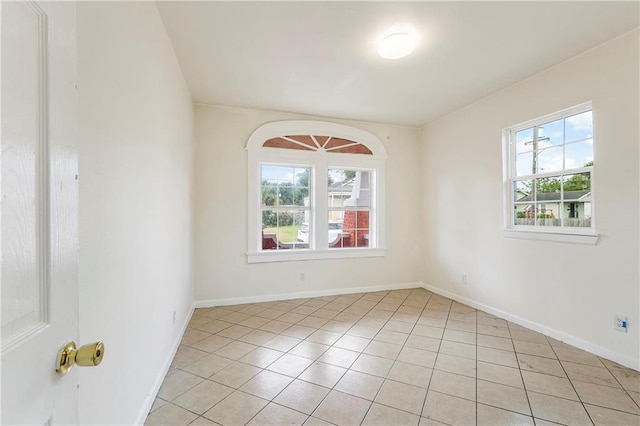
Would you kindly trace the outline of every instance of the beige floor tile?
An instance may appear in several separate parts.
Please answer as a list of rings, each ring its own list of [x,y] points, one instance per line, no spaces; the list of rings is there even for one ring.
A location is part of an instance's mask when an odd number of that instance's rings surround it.
[[[476,345],[472,345],[463,343],[455,342],[444,340],[441,344],[439,349],[440,353],[462,357],[476,360]]]
[[[362,423],[362,425],[381,426],[388,426],[392,425],[397,426],[417,426],[419,421],[419,416],[389,407],[375,403],[373,403]]]
[[[429,384],[433,370],[430,368],[413,364],[405,363],[400,361],[396,361],[388,374],[387,378],[399,382],[421,387],[426,388]]]
[[[204,417],[200,416],[201,417],[196,418],[193,422],[189,423],[189,426],[216,426],[216,423],[213,422]]]
[[[315,360],[321,356],[330,346],[312,342],[307,341],[303,341],[288,352],[291,354],[304,357],[313,360]]]
[[[640,414],[640,409],[624,390],[595,384],[573,380],[572,383],[582,402],[622,411],[633,414]]]
[[[331,320],[333,318],[337,315],[336,311],[324,308],[321,308],[310,315],[310,317],[318,318],[327,320]]]
[[[599,359],[597,356],[587,352],[570,346],[563,343],[561,344],[552,345],[557,356],[559,360],[564,361],[568,361],[576,363],[589,365],[597,367],[604,367],[603,363]]]
[[[344,335],[333,345],[339,348],[346,349],[351,351],[362,352],[371,341],[370,339],[363,338],[355,336],[349,335]]]
[[[529,392],[528,395],[531,408],[534,417],[553,422],[569,425],[587,425],[591,423],[587,413],[581,403],[538,393]]]
[[[187,425],[197,418],[197,415],[170,403],[163,406],[148,416],[144,424],[149,426],[156,425],[176,426]]]
[[[438,354],[434,369],[463,375],[475,378],[477,374],[476,361],[464,358],[443,354]]]
[[[175,370],[172,375],[167,375],[164,379],[157,396],[167,401],[170,401],[203,381],[204,379],[193,374],[179,370]]]
[[[347,331],[346,334],[349,335],[363,338],[367,339],[371,339],[377,334],[380,329],[374,327],[370,327],[363,325],[356,324]]]
[[[572,400],[579,401],[579,399],[571,383],[568,379],[550,375],[526,371],[522,371],[522,376],[524,380],[526,390],[530,392],[535,392]]]
[[[433,372],[433,373],[429,387],[429,391],[434,391],[449,395],[458,397],[473,401],[476,401],[476,379],[469,377],[437,370]]]
[[[414,325],[410,323],[399,321],[390,320],[384,325],[383,330],[393,331],[407,334],[411,333],[412,329],[413,329]]]
[[[352,364],[351,369],[357,371],[381,377],[386,377],[395,362],[390,359],[375,356],[366,354],[363,354]]]
[[[404,345],[404,344],[408,337],[408,334],[389,330],[381,329],[374,338],[374,340],[399,345]]]
[[[345,368],[349,368],[353,363],[360,355],[358,352],[351,351],[344,349],[334,347],[330,347],[324,354],[318,358],[318,361],[334,365]]]
[[[417,325],[434,327],[442,329],[443,334],[444,330],[446,323],[446,319],[442,318],[436,318],[429,316],[421,316],[418,321]]]
[[[496,349],[507,351],[514,351],[514,347],[513,342],[511,339],[500,337],[479,334],[477,337],[477,345],[479,346]]]
[[[640,406],[640,392],[636,392],[629,390],[627,390],[627,392],[634,401]]]
[[[288,336],[300,339],[304,339],[316,331],[317,331],[317,328],[310,327],[302,325],[296,324],[283,331],[282,334]]]
[[[477,332],[480,334],[499,337],[506,338],[512,338],[507,327],[498,326],[483,324],[478,324],[477,328]]]
[[[306,422],[305,421],[304,426],[332,426],[332,424],[325,421],[312,416],[310,416]]]
[[[357,425],[361,423],[372,402],[357,397],[340,392],[335,391],[331,391],[314,412],[313,416],[337,425]]]
[[[475,402],[452,396],[443,394],[433,391],[429,391],[427,395],[424,407],[422,413],[422,417],[452,425],[462,426],[471,425],[475,425],[476,421],[476,404]]]
[[[307,414],[311,414],[325,397],[329,393],[330,389],[317,385],[300,380],[295,380],[285,388],[274,400],[274,402],[290,408]]]
[[[185,346],[180,346],[171,364],[172,367],[179,368],[183,368],[202,358],[208,354],[207,352],[196,349],[191,347]]]
[[[184,334],[182,339],[181,344],[187,346],[191,346],[192,344],[202,340],[212,335],[212,334],[207,332],[198,330],[190,327],[188,327]]]
[[[211,353],[219,349],[232,342],[233,340],[221,336],[213,335],[192,345],[193,348],[201,350],[206,352]]]
[[[239,338],[240,341],[258,346],[263,344],[277,336],[277,334],[269,332],[262,330],[253,330],[253,331]]]
[[[544,335],[518,325],[512,323],[508,323],[509,328],[512,339],[534,343],[548,344],[548,341]]]
[[[150,410],[150,413],[153,412],[162,406],[168,403],[168,402],[160,398],[155,398],[155,399]]]
[[[538,343],[516,340],[514,338],[513,342],[515,349],[516,353],[520,354],[524,354],[556,359],[556,355],[551,346],[547,343]]]
[[[285,354],[276,361],[271,364],[267,369],[272,371],[292,377],[296,377],[304,371],[308,367],[312,364],[313,360],[306,358],[294,355],[289,354]]]
[[[307,316],[308,315],[310,315],[318,309],[319,308],[311,306],[305,305],[301,305],[291,311],[293,313],[295,313]]]
[[[233,362],[233,363],[211,376],[210,379],[218,383],[237,389],[249,380],[262,371],[261,368],[239,362]]]
[[[438,339],[442,339],[444,332],[444,328],[435,327],[427,325],[416,325],[413,329],[411,334]]]
[[[240,322],[250,317],[250,315],[241,313],[242,312],[233,312],[233,313],[219,317],[220,320],[232,323],[237,325]]]
[[[270,308],[267,309],[257,314],[256,315],[256,316],[273,320],[286,313],[283,311]]]
[[[372,341],[365,349],[363,352],[367,354],[381,357],[391,359],[395,359],[399,354],[402,349],[402,346],[378,341]]]
[[[251,420],[247,425],[259,426],[263,425],[267,426],[296,425],[303,425],[309,416],[274,403],[270,403]]]
[[[231,388],[208,380],[205,380],[179,396],[173,400],[173,403],[181,407],[197,414],[201,415],[235,390]]]
[[[269,400],[273,399],[274,397],[290,384],[293,380],[292,378],[284,375],[269,371],[264,370],[245,383],[240,389],[241,391]]]
[[[183,368],[183,370],[202,377],[207,378],[213,374],[221,370],[233,362],[232,360],[214,354],[210,354],[191,364]]]
[[[524,389],[524,385],[522,379],[520,369],[482,362],[481,361],[477,363],[477,377],[484,380]]]
[[[427,350],[434,352],[437,352],[439,349],[441,344],[441,340],[433,338],[411,334],[410,334],[405,344],[406,347],[410,347],[418,349]]]
[[[347,370],[343,368],[319,362],[314,362],[314,364],[310,365],[303,373],[298,376],[298,378],[308,382],[331,388],[337,383]]]
[[[282,352],[271,349],[260,347],[258,347],[241,358],[239,361],[261,368],[265,368],[284,354]]]
[[[237,339],[247,334],[253,330],[252,328],[239,325],[235,324],[230,327],[223,330],[217,333],[217,335],[225,337],[232,339]]]
[[[476,327],[475,317],[473,322],[465,321],[459,321],[454,319],[450,316],[448,321],[447,321],[445,329],[469,332],[472,333],[476,333]]]
[[[232,426],[243,425],[245,424],[267,405],[268,401],[239,391],[236,391],[230,395],[219,403],[206,412],[203,416],[219,424]]]
[[[269,322],[270,321],[269,319],[255,316],[252,316],[240,322],[239,321],[239,325],[252,328],[258,328],[263,325]]]
[[[301,340],[296,338],[291,337],[282,335],[279,335],[262,345],[264,347],[282,352],[286,352],[290,350],[301,342]]]
[[[208,322],[194,326],[196,329],[214,334],[226,329],[232,326],[233,324],[224,321],[216,320],[212,320]]]
[[[554,375],[560,377],[566,377],[564,370],[558,360],[530,355],[518,354],[517,356],[520,368],[524,370],[540,373]]]
[[[446,425],[446,423],[444,423],[431,419],[429,419],[425,417],[420,417],[420,419],[419,426],[435,426]]]
[[[598,426],[609,426],[618,425],[623,426],[636,425],[640,425],[640,416],[606,408],[587,404],[585,404],[585,407],[595,425]]]
[[[526,392],[522,389],[512,387],[482,380],[478,380],[477,385],[477,398],[478,402],[504,409],[517,412],[529,416],[531,415]]]
[[[409,347],[404,347],[398,355],[397,360],[403,362],[426,367],[433,368],[436,360],[437,353],[420,349],[413,348]]]
[[[419,416],[422,410],[426,393],[425,389],[419,387],[397,382],[390,380],[385,380],[376,397],[375,402],[415,414]]]
[[[527,425],[534,426],[534,422],[532,417],[493,407],[482,404],[477,404],[477,425],[482,426],[500,426]]]
[[[277,318],[280,321],[289,322],[287,323],[295,324],[301,321],[306,318],[306,315],[297,314],[292,312],[288,312]]]
[[[355,371],[347,371],[337,384],[335,385],[334,389],[354,396],[369,400],[373,400],[378,392],[384,380],[383,378]]]
[[[443,336],[443,340],[445,340],[476,345],[476,339],[477,335],[475,333],[471,333],[467,332],[454,330],[450,329],[446,329]]]
[[[567,375],[571,381],[577,380],[580,381],[618,388],[622,387],[613,375],[605,368],[582,364],[575,363],[567,361],[561,361]]]
[[[241,358],[250,352],[257,348],[257,346],[248,343],[237,341],[235,341],[214,352],[214,354],[230,359],[237,360]]]
[[[267,323],[259,328],[259,329],[275,333],[280,333],[285,330],[291,327],[292,325],[293,324],[287,322],[276,320],[272,320],[271,322]]]
[[[501,365],[514,368],[518,368],[518,362],[516,357],[515,352],[507,351],[496,349],[479,346],[477,348],[477,360],[494,364]]]
[[[322,344],[331,345],[335,343],[341,336],[342,334],[333,332],[326,330],[318,330],[305,339],[309,341]]]
[[[625,390],[636,392],[640,392],[640,372],[620,365],[616,363],[607,360],[603,360],[603,362],[609,370],[616,378]]]

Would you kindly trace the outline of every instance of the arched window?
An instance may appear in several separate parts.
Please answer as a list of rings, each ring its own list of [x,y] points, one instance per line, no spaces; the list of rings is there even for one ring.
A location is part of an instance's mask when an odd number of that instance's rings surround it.
[[[247,144],[249,193],[248,208],[248,259],[249,263],[276,261],[349,257],[368,257],[384,255],[384,167],[386,156],[384,147],[377,137],[368,132],[348,126],[318,121],[283,121],[264,124],[251,135]]]

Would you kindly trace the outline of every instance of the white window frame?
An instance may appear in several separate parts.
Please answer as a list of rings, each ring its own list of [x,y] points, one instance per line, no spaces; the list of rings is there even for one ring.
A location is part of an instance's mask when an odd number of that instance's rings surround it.
[[[516,132],[589,111],[593,111],[592,102],[586,102],[582,104],[511,126],[503,130],[503,184],[504,224],[503,235],[508,238],[516,238],[565,242],[584,244],[597,244],[598,236],[596,229],[596,222],[595,171],[593,166],[550,172],[537,173],[532,175],[516,176],[516,157],[517,153],[515,136]],[[552,177],[571,174],[577,174],[590,171],[591,177],[591,227],[545,226],[515,225],[515,213],[513,197],[514,181],[529,180],[533,181],[537,178]],[[595,125],[593,139],[595,145],[597,129]]]
[[[380,257],[386,254],[385,227],[385,166],[387,155],[383,144],[376,136],[363,130],[344,125],[321,121],[292,120],[267,123],[255,130],[249,138],[246,147],[248,154],[248,232],[247,263],[370,257]],[[311,166],[310,179],[310,232],[308,249],[277,250],[262,250],[261,189],[261,164]],[[370,247],[354,248],[328,248],[328,194],[327,179],[329,170],[334,168],[355,170],[362,169],[372,170],[371,182]],[[321,149],[310,151],[268,147],[264,147],[263,143],[269,139],[289,135],[323,135],[351,140],[367,147],[373,155],[359,154],[329,153]]]

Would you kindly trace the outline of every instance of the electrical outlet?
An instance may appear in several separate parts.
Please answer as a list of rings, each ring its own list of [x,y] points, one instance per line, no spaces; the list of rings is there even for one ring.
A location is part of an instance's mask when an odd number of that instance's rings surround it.
[[[468,281],[467,280],[467,275],[465,274],[464,273],[461,277],[460,284],[463,285],[467,285]]]
[[[618,331],[624,332],[626,333],[627,332],[628,324],[628,320],[626,316],[619,315],[615,315],[614,320],[614,329]]]
[[[300,272],[299,275],[299,281],[305,281],[305,274],[304,272]]]
[[[174,309],[173,314],[173,324],[177,323],[176,322],[176,312]]]

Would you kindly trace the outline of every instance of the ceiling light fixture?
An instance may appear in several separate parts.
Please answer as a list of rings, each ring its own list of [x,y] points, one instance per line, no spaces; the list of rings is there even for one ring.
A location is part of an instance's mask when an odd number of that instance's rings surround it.
[[[398,59],[407,56],[414,50],[416,43],[414,37],[407,33],[401,32],[397,32],[387,36],[380,41],[378,45],[378,54],[385,59]]]

